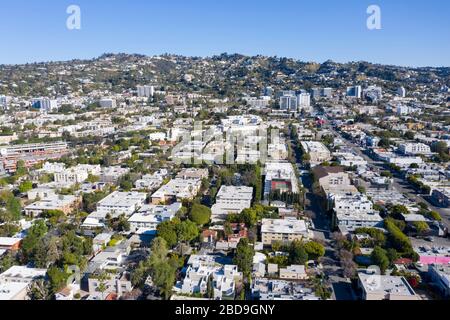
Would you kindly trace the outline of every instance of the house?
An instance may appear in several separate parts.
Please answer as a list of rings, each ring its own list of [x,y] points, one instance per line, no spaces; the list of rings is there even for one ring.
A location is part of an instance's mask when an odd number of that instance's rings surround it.
[[[280,268],[279,273],[279,275],[280,279],[289,280],[304,280],[308,278],[305,267],[304,265],[292,265],[285,268]]]
[[[437,188],[432,191],[432,201],[441,207],[448,208],[450,207],[450,188]]]
[[[19,250],[22,239],[18,238],[2,237],[0,237],[0,254],[3,250],[3,252],[8,251],[15,251]]]
[[[218,193],[216,197],[216,204],[212,206],[212,221],[215,222],[224,221],[229,214],[240,214],[243,210],[251,207],[253,196],[253,188],[240,186],[241,187],[229,186],[222,186]]]
[[[127,293],[131,292],[134,289],[130,280],[130,274],[126,271],[114,273],[110,272],[106,273],[101,272],[90,275],[88,281],[88,291],[90,295],[95,296],[105,301],[109,295],[113,294],[118,296],[116,297],[120,297]]]
[[[267,246],[271,246],[275,242],[286,243],[290,243],[296,240],[300,241],[309,239],[313,237],[312,231],[309,231],[305,221],[290,218],[285,220],[279,219],[263,219],[261,228],[262,240],[263,244]]]
[[[370,272],[365,273],[361,272],[358,275],[358,284],[361,291],[363,300],[420,300],[420,298],[414,291],[408,282],[404,277],[371,274]]]
[[[80,293],[80,285],[78,284],[72,284],[68,286],[55,293],[55,300],[60,301],[70,301],[75,299],[75,295]]]
[[[187,168],[182,170],[178,173],[176,177],[177,179],[192,180],[201,180],[209,177],[209,173],[208,169]]]

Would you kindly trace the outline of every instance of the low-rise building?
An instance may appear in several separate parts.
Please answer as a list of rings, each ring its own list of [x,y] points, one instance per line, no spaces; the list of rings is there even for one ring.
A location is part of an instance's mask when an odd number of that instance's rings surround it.
[[[172,180],[167,184],[163,186],[158,190],[151,196],[152,202],[154,204],[164,204],[177,201],[192,200],[196,196],[199,191],[201,187],[201,180],[189,179],[190,180],[181,179],[177,178]]]
[[[323,143],[316,141],[302,141],[301,144],[303,151],[310,156],[310,163],[314,165],[317,165],[327,161],[331,160],[331,154],[329,150]]]
[[[306,224],[305,220],[289,219],[263,219],[262,222],[261,232],[262,236],[262,241],[264,245],[271,245],[275,242],[286,243],[290,243],[296,240],[300,241],[309,239],[313,237]]]
[[[113,217],[117,217],[123,214],[127,216],[131,216],[135,212],[141,207],[143,206],[147,198],[147,193],[129,192],[120,192],[116,191],[109,195],[105,198],[97,203],[97,212],[100,214],[109,214]]]
[[[253,187],[248,187],[222,186],[218,193],[216,197],[216,204],[212,208],[212,222],[222,221],[226,219],[227,215],[232,214],[240,214],[243,210],[251,207],[253,196]]]
[[[431,280],[439,289],[442,295],[447,298],[450,297],[450,265],[430,265],[429,268],[428,274]]]
[[[60,211],[67,215],[71,213],[80,206],[82,200],[81,197],[70,195],[57,195],[55,196],[51,196],[31,204],[25,207],[25,215],[32,217],[36,217],[47,211]]]
[[[182,207],[181,203],[178,202],[171,205],[145,205],[140,208],[138,212],[132,215],[128,220],[130,224],[130,231],[137,234],[155,234],[159,224],[165,221],[169,221],[173,219]]]
[[[314,290],[306,287],[300,283],[282,280],[276,280],[261,278],[256,278],[252,283],[251,290],[252,294],[252,298],[256,300],[266,301],[283,300],[321,300],[314,294]]]
[[[362,292],[362,300],[420,300],[419,296],[415,292],[408,282],[404,277],[370,274],[372,273],[358,273],[359,283],[359,287]]]
[[[280,279],[289,280],[304,280],[308,278],[305,267],[304,265],[292,265],[285,268],[280,268],[279,273],[279,275]]]
[[[0,301],[11,300],[26,300],[28,293],[27,289],[30,283],[36,278],[45,277],[47,270],[45,269],[40,269],[30,268],[23,266],[14,266],[9,269],[1,274],[0,275]]]

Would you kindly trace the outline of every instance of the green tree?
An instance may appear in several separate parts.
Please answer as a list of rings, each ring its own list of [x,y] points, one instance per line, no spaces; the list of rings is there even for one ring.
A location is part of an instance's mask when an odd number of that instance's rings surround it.
[[[302,242],[298,241],[293,241],[291,244],[289,252],[289,261],[291,264],[300,265],[305,265],[308,260],[308,254],[306,251],[305,246]]]
[[[325,254],[325,248],[322,244],[312,241],[305,244],[304,247],[309,258],[312,258],[317,259],[324,256]]]
[[[180,223],[180,224],[176,226],[176,230],[178,241],[185,242],[190,242],[197,238],[199,235],[199,230],[196,224],[189,220],[187,220]]]
[[[190,220],[197,224],[198,225],[204,225],[209,223],[211,218],[211,209],[205,206],[198,204],[194,204],[192,207],[190,214]]]
[[[177,219],[175,219],[171,221],[165,221],[161,223],[157,226],[157,236],[165,240],[166,244],[170,247],[172,247],[176,245],[177,241],[177,234],[176,229],[177,223],[174,221]]]
[[[255,252],[253,246],[250,246],[248,239],[244,238],[242,239],[241,239],[237,247],[234,259],[234,262],[243,273],[245,277],[249,277],[252,271],[253,262],[253,258],[255,254]]]
[[[26,193],[31,190],[33,189],[33,185],[31,181],[24,181],[19,185],[19,189],[18,187],[20,193]]]
[[[381,272],[384,274],[389,266],[390,265],[390,261],[386,251],[380,247],[378,246],[376,247],[375,247],[371,255],[372,262],[380,267]]]

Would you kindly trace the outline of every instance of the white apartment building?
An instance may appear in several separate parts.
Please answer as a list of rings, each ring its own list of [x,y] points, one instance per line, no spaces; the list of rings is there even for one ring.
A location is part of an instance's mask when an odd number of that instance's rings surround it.
[[[135,187],[138,189],[146,189],[153,190],[160,187],[162,184],[164,180],[168,175],[168,171],[165,169],[163,169],[158,171],[153,174],[145,175],[140,179],[135,182]]]
[[[359,286],[362,291],[362,300],[420,300],[420,298],[414,291],[408,282],[404,277],[400,277],[383,275],[376,275],[368,273],[358,273],[359,281]]]
[[[192,200],[196,196],[199,191],[201,187],[201,180],[190,179],[188,180],[176,178],[172,180],[167,184],[163,186],[158,190],[151,196],[152,202],[154,204],[164,204],[170,202],[177,201],[181,201],[185,199]]]
[[[355,195],[338,195],[334,197],[334,210],[335,226],[345,227],[349,231],[353,231],[358,228],[365,227],[383,227],[383,218],[373,208],[373,203],[365,196],[361,194]]]
[[[171,205],[145,205],[140,208],[138,212],[132,215],[128,220],[130,224],[130,231],[137,234],[155,234],[159,224],[165,221],[169,221],[173,219],[178,212],[182,207],[181,203],[178,202]]]
[[[174,288],[174,291],[179,291],[183,294],[193,294],[197,293],[206,294],[207,292],[209,278],[212,278],[213,289],[214,293],[214,299],[219,300],[226,298],[233,299],[235,295],[236,285],[237,282],[242,280],[242,273],[238,271],[238,267],[234,265],[215,265],[205,264],[207,265],[199,264],[201,265],[194,266],[190,265],[187,270],[184,280]]]
[[[337,158],[338,162],[341,166],[348,167],[355,167],[353,166],[361,167],[365,167],[367,166],[367,162],[363,157],[355,155],[351,153],[336,153],[338,154],[334,154]]]
[[[145,98],[153,97],[155,92],[154,86],[151,86],[146,85],[142,86],[137,86],[137,93],[138,97],[147,97]]]
[[[222,186],[218,193],[216,197],[216,204],[212,208],[212,221],[215,222],[222,221],[226,219],[227,215],[232,214],[237,214],[241,213],[245,209],[251,207],[253,196],[253,187],[247,187]]]
[[[0,301],[9,301],[26,300],[28,293],[27,289],[30,283],[35,279],[39,277],[45,277],[47,270],[45,269],[40,269],[30,268],[23,266],[14,266],[9,269],[1,274],[0,275]]]
[[[308,153],[311,159],[310,161],[312,165],[317,165],[327,161],[331,160],[331,154],[327,147],[322,143],[317,141],[302,141],[301,144],[302,148],[307,155]]]
[[[127,216],[130,216],[140,208],[143,206],[147,198],[147,193],[129,192],[120,192],[116,191],[106,197],[97,203],[97,212],[101,215],[105,215],[109,214],[113,217],[117,217],[123,214]]]
[[[404,143],[399,146],[399,150],[402,154],[407,155],[426,155],[431,153],[431,149],[428,145],[421,143]]]
[[[301,241],[306,239],[307,240],[313,237],[312,233],[309,231],[305,221],[294,219],[263,219],[262,222],[261,232],[262,236],[262,241],[264,245],[272,245],[274,242],[289,243],[296,240]]]
[[[47,211],[55,210],[56,211],[60,211],[67,215],[77,208],[81,202],[81,198],[76,196],[70,195],[52,195],[50,194],[47,198],[43,198],[42,200],[35,202],[25,207],[25,214],[31,217],[35,217],[40,215]]]
[[[122,168],[119,166],[114,166],[112,167],[106,167],[102,168],[100,176],[100,181],[104,183],[108,183],[115,184],[120,180],[120,178],[124,176],[130,172],[130,168]]]

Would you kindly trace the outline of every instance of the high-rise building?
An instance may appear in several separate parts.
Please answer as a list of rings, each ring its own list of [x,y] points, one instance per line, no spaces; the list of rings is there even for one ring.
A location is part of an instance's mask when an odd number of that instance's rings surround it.
[[[332,88],[313,88],[311,91],[311,97],[314,99],[318,99],[323,97],[327,98],[331,98],[332,96]]]
[[[295,96],[295,92],[292,94],[293,91],[285,91],[287,92],[283,92],[283,94],[280,98],[280,108],[281,110],[290,111],[297,111],[298,105],[298,99],[296,95]]]
[[[406,96],[406,89],[403,87],[399,87],[401,88],[398,88],[397,92],[398,96],[402,97],[400,98],[405,98]]]
[[[7,109],[8,107],[9,97],[5,96],[0,96],[0,109]]]
[[[353,97],[359,99],[361,99],[362,93],[362,87],[360,86],[350,86],[352,87],[347,87],[347,97]]]
[[[309,93],[303,92],[297,96],[298,98],[298,105],[300,109],[309,109],[311,106],[311,96]]]
[[[31,104],[33,108],[38,109],[42,112],[50,112],[58,109],[58,105],[57,100],[53,100],[48,98],[35,98],[31,100]]]
[[[137,86],[137,91],[138,97],[146,97],[148,98],[153,97],[155,91],[153,86],[149,86],[145,85],[146,86]]]

